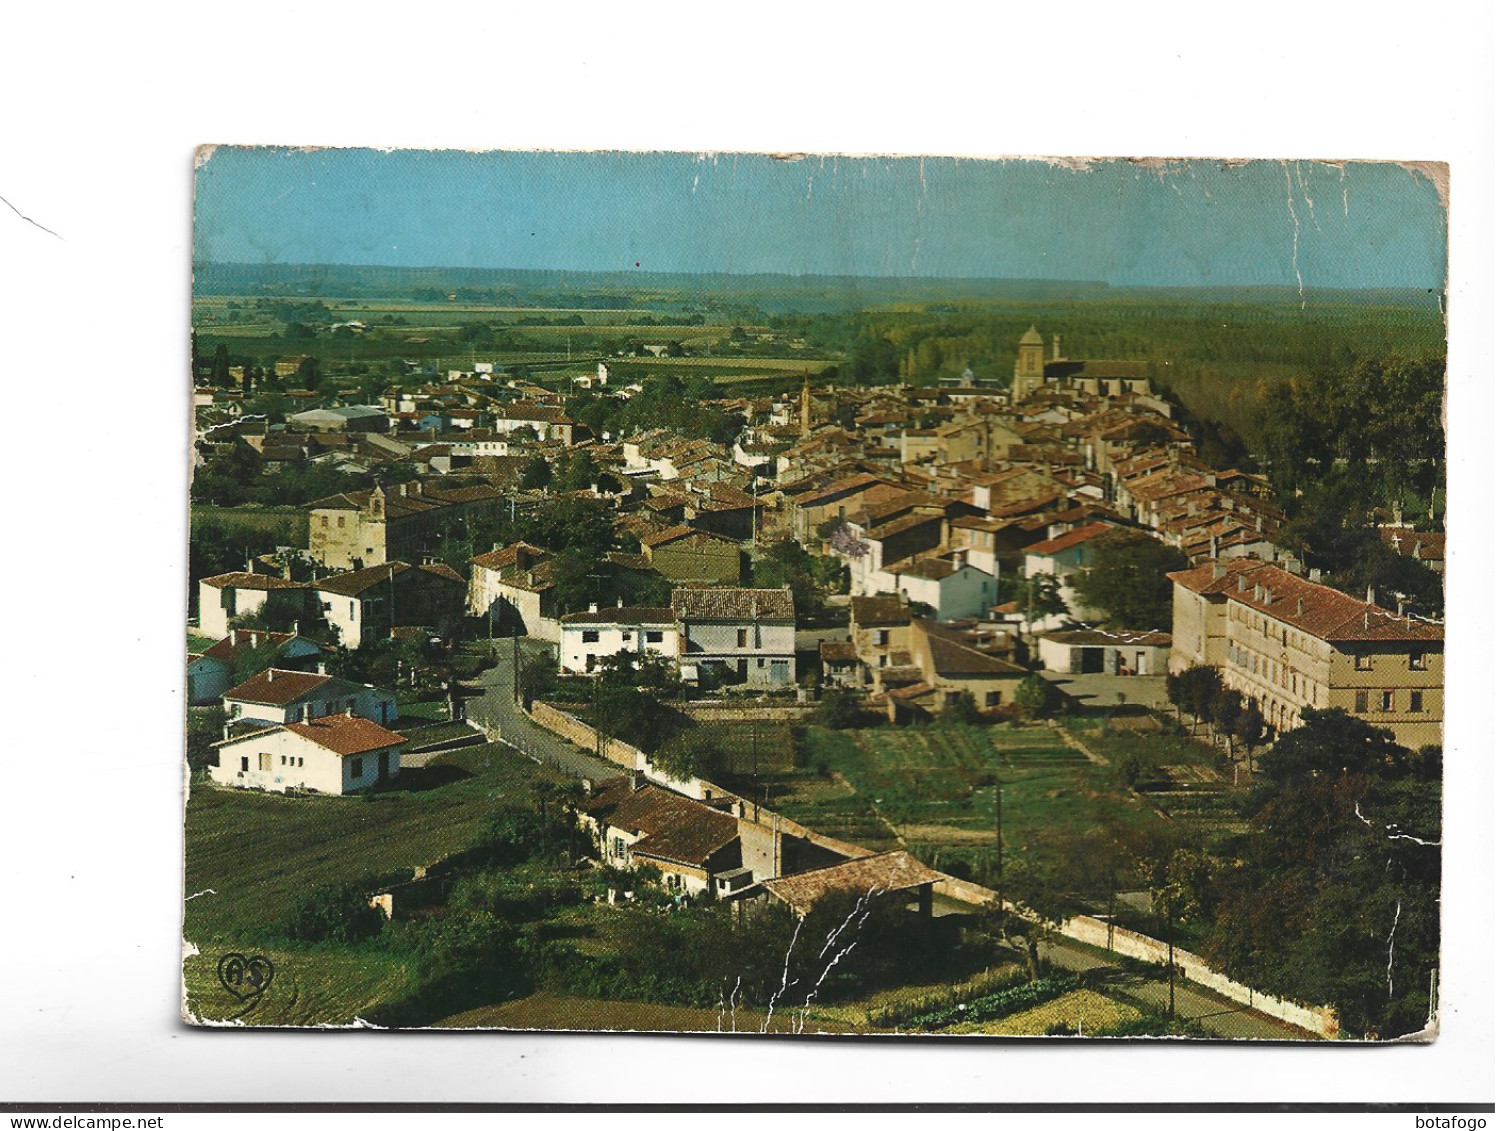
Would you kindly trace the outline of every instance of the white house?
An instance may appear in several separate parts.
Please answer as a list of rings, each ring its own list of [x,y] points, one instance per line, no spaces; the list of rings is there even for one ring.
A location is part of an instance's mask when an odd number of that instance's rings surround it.
[[[199,582],[198,625],[201,635],[217,638],[227,637],[232,619],[253,614],[272,615],[278,612],[292,618],[305,610],[308,592],[307,585],[274,575],[237,571],[205,578]]]
[[[257,629],[237,629],[200,654],[190,654],[187,669],[189,705],[204,705],[217,703],[232,684],[232,674],[236,659],[241,655],[265,648],[268,654],[273,645],[273,660],[284,668],[302,671],[319,670],[322,659],[322,649],[314,640],[289,633],[274,633]]]
[[[886,591],[907,595],[910,602],[924,603],[934,609],[937,620],[947,621],[968,617],[981,617],[997,598],[997,585],[995,576],[967,562],[963,549],[950,554],[903,561],[882,571],[888,580]]]
[[[397,778],[400,771],[400,748],[406,739],[371,721],[344,714],[268,728],[215,743],[218,762],[209,770],[211,780],[221,785],[279,792],[300,791],[345,795]]]
[[[791,686],[795,678],[795,611],[790,589],[755,589],[733,588],[692,589],[678,588],[672,592],[672,610],[680,629],[679,660],[684,679],[706,683],[736,683],[764,687]]]
[[[1048,574],[1056,578],[1060,586],[1060,593],[1069,611],[1069,616],[1054,615],[1034,621],[1034,628],[1041,631],[1058,627],[1070,619],[1096,620],[1096,611],[1085,607],[1074,590],[1070,579],[1077,573],[1089,568],[1092,563],[1096,539],[1119,528],[1097,521],[1025,548],[1025,577],[1031,578],[1039,574]]]
[[[1115,675],[1163,675],[1168,673],[1171,642],[1171,634],[1154,631],[1108,631],[1087,629],[1046,633],[1040,636],[1038,651],[1044,670],[1075,674],[1100,673]]]
[[[560,668],[563,673],[578,674],[593,672],[600,660],[623,651],[639,655],[651,653],[676,663],[679,653],[679,634],[674,614],[669,607],[620,607],[600,610],[594,603],[587,612],[570,614],[561,618],[560,633]]]
[[[386,725],[399,717],[395,694],[367,685],[357,684],[332,676],[270,668],[224,693],[223,702],[230,720],[243,719],[262,721],[268,724],[284,724],[351,712],[354,716]]]

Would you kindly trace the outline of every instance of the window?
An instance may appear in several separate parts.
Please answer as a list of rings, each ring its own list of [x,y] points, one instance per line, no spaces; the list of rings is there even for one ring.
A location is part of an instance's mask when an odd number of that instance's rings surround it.
[[[599,632],[596,630],[584,630],[582,634],[583,643],[597,643],[599,640]]]
[[[988,691],[985,697],[985,705],[988,707],[995,707],[1001,705],[1002,695],[1001,691]]]
[[[349,601],[349,612],[348,614],[350,618],[356,618],[356,602],[351,600]]]
[[[1383,712],[1390,712],[1394,710],[1395,694],[1393,691],[1382,691],[1380,695],[1380,710]]]
[[[298,767],[304,766],[304,757],[297,756],[296,763]]]
[[[268,772],[272,770],[272,755],[268,752],[260,752],[258,755],[258,767],[260,771]]]
[[[240,760],[241,762],[241,773],[249,771],[249,760],[248,756],[242,756]]]
[[[363,759],[360,757],[355,757],[350,760],[350,776],[357,779],[363,775]]]
[[[1410,691],[1409,709],[1410,713],[1421,713],[1424,711],[1423,698],[1423,693],[1420,691]]]
[[[737,647],[743,648],[748,646],[748,630],[739,628],[736,633]]]
[[[283,766],[287,765],[287,759],[285,755],[281,755],[279,759],[279,764]]]
[[[345,527],[345,517],[341,515],[337,517],[337,527],[341,529]]]
[[[320,519],[320,523],[321,527],[325,529],[329,527],[329,516],[323,515]]]
[[[876,631],[875,641],[877,645],[888,645],[890,636],[889,631],[880,629]]]
[[[663,631],[647,631],[645,634],[646,643],[655,644],[663,643]]]
[[[1372,656],[1369,654],[1356,654],[1354,664],[1355,670],[1362,671],[1369,671],[1373,669]]]
[[[1368,692],[1361,690],[1355,691],[1355,704],[1354,709],[1357,714],[1365,714],[1368,710]]]
[[[1409,654],[1409,666],[1410,670],[1424,671],[1428,670],[1427,653],[1416,651]]]
[[[632,632],[623,632],[621,638],[624,643],[632,643]]]

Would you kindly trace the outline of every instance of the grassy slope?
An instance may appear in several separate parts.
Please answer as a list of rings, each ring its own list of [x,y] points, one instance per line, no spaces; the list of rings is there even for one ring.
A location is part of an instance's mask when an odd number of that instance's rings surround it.
[[[234,999],[217,982],[217,958],[230,947],[219,947],[187,958],[183,964],[189,1014],[204,1021],[227,1021],[256,1026],[287,1026],[348,1025],[380,1003],[397,998],[409,990],[413,982],[404,963],[396,957],[373,950],[363,951],[252,949],[243,953],[266,955],[274,965],[274,978],[259,1000],[246,1003]]]
[[[292,797],[195,785],[186,808],[186,889],[189,893],[213,889],[215,894],[196,897],[186,903],[185,937],[205,948],[215,940],[233,940],[284,914],[309,887],[411,869],[465,846],[485,815],[503,798],[524,798],[533,779],[561,780],[557,775],[498,745],[483,745],[456,751],[424,770],[409,770],[402,777],[408,788],[363,798]]]

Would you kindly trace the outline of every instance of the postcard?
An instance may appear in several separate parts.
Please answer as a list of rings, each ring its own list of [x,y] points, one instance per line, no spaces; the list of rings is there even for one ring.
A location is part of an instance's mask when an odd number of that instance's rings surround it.
[[[313,149],[216,146],[199,151],[195,207],[182,1010],[192,1025],[1092,1039],[1431,1040],[1438,1033],[1445,537],[1446,166],[1393,162]]]

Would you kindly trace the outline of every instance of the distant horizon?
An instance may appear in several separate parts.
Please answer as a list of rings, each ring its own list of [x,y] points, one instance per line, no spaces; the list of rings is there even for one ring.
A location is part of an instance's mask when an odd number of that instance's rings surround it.
[[[877,282],[1003,284],[1042,284],[1047,290],[1068,286],[1122,290],[1168,291],[1179,292],[1247,290],[1262,291],[1280,290],[1298,296],[1300,289],[1295,283],[1207,283],[1189,284],[1167,283],[1113,283],[1103,279],[1027,276],[831,274],[816,272],[794,273],[785,271],[679,270],[594,268],[573,266],[457,265],[448,263],[402,264],[319,261],[269,262],[208,259],[194,262],[194,268],[238,268],[285,271],[324,269],[432,273],[436,272],[562,274],[629,277],[696,277],[763,278],[808,281],[868,280]],[[1412,291],[1431,294],[1432,289],[1416,283],[1399,284],[1390,282],[1358,285],[1353,283],[1305,285],[1302,293],[1350,291],[1359,292]]]
[[[1437,188],[1428,177],[1395,163],[1189,160],[1158,162],[813,155],[784,160],[761,154],[329,149],[224,146],[204,158],[197,169],[193,258],[197,263],[630,273],[838,278],[1065,281],[1144,288],[1287,287],[1297,290],[1443,289],[1447,275],[1446,217]]]

